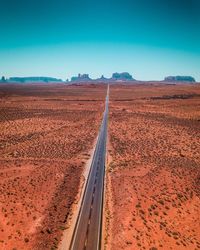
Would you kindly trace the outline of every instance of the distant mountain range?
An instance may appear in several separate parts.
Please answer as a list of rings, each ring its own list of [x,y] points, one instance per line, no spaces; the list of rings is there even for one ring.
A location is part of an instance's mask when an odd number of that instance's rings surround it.
[[[164,81],[171,82],[196,82],[195,78],[194,78],[190,76],[167,76],[169,77],[165,77]]]
[[[113,73],[111,78],[107,78],[102,75],[100,78],[94,79],[90,78],[89,74],[78,74],[78,76],[73,76],[70,81],[66,80],[66,81],[61,80],[63,79],[59,79],[51,77],[42,77],[44,76],[36,77],[11,77],[7,79],[3,76],[0,81],[1,83],[5,82],[18,83],[58,83],[67,82],[71,83],[96,82],[105,82],[103,83],[110,82],[131,82],[129,83],[136,81],[136,79],[134,79],[132,75],[127,72],[117,73]],[[165,82],[189,82],[193,83],[196,82],[194,77],[190,76],[168,76],[162,81]]]
[[[59,79],[51,77],[11,77],[8,79],[7,80],[3,77],[2,76],[2,81],[4,80],[5,82],[5,80],[8,82],[26,83],[37,82],[47,82],[45,83],[51,82],[49,83],[54,82],[62,82],[62,79]]]
[[[136,81],[136,79],[134,79],[128,72],[116,73],[113,73],[111,78],[106,78],[102,75],[101,77],[97,79],[93,79],[87,74],[78,74],[78,76],[75,76],[71,78],[71,82],[129,82]],[[166,82],[197,82],[194,80],[196,79],[191,76],[167,76],[169,77],[165,77],[163,81]]]
[[[90,78],[88,74],[78,74],[78,76],[74,76],[71,78],[71,82],[87,82],[94,81],[99,82],[100,80],[100,82],[117,81],[137,81],[127,72],[124,72],[120,73],[113,73],[111,78],[106,78],[102,75],[100,78],[94,79]]]

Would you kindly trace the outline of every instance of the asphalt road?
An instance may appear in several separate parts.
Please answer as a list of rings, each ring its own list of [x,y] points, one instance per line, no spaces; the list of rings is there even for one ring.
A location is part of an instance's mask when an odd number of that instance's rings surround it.
[[[105,103],[105,108],[97,142],[91,166],[90,171],[85,190],[79,214],[73,235],[72,240],[70,247],[71,250],[96,250],[101,248],[101,242],[102,220],[103,197],[104,187],[105,161],[106,149],[107,129],[108,117],[109,95],[109,85],[108,85],[106,98]]]

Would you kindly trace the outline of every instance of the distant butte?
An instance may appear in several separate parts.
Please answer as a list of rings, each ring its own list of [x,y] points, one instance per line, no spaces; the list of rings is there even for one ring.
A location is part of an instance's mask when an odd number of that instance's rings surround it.
[[[196,82],[195,78],[194,78],[191,76],[167,76],[169,77],[165,77],[164,81],[173,82]]]

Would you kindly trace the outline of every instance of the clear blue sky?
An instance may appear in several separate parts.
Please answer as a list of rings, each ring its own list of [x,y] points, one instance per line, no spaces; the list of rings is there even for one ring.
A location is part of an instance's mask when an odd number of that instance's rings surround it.
[[[0,28],[1,32],[0,43],[0,75],[11,76],[53,76],[65,79],[79,73],[88,73],[93,77],[97,77],[103,74],[108,77],[114,72],[129,71],[134,78],[143,80],[162,79],[168,75],[192,75],[200,82],[200,0],[70,0],[0,0]]]

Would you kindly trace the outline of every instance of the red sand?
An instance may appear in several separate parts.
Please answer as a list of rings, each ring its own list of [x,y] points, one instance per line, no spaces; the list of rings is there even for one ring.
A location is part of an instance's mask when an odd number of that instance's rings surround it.
[[[200,249],[200,192],[199,188],[200,180],[200,86],[183,85],[171,86],[152,85],[152,86],[142,85],[138,86],[112,86],[110,90],[111,96],[109,135],[110,133],[109,164],[107,169],[106,214],[106,226],[105,249],[149,249],[153,250],[160,249],[189,249]]]
[[[88,153],[91,149],[99,128],[104,106],[104,101],[106,90],[106,86],[77,86],[55,85],[0,85],[0,94],[1,98],[0,107],[0,120],[1,124],[0,137],[0,216],[0,249],[5,250],[56,249],[60,240],[67,221],[73,212],[71,208],[76,199],[83,179],[82,175],[85,161],[88,159]]]

